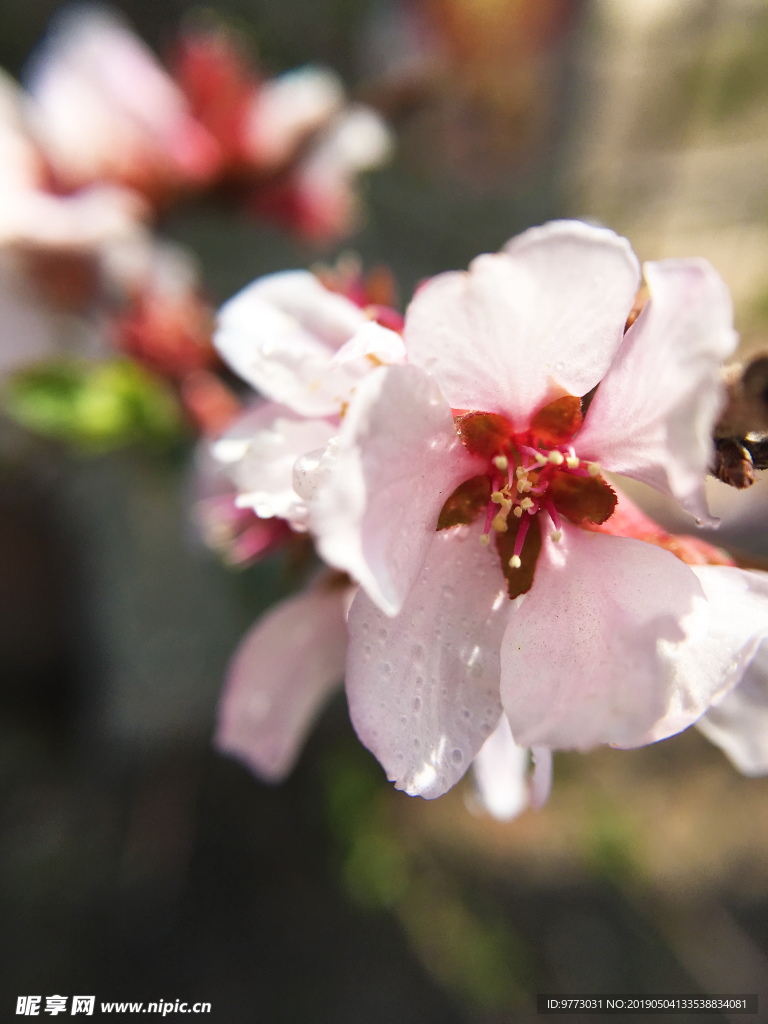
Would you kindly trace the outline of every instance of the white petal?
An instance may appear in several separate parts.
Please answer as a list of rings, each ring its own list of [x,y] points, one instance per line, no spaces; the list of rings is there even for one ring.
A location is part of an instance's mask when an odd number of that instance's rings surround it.
[[[324,288],[311,272],[291,271],[258,279],[221,307],[214,341],[222,357],[237,374],[266,396],[306,416],[325,416],[339,413],[360,376],[352,369],[330,366],[334,353],[367,321],[362,311],[349,300]]]
[[[293,179],[297,200],[302,210],[304,230],[317,240],[327,242],[350,233],[357,227],[360,219],[360,210],[355,188],[357,174],[378,167],[389,159],[393,150],[393,136],[383,119],[373,110],[362,105],[356,105],[347,109],[328,125],[296,169]]]
[[[368,369],[379,364],[390,365],[399,365],[406,362],[406,353],[402,338],[398,333],[371,321],[360,328],[355,335],[336,352],[331,365],[335,366],[366,358],[370,359]]]
[[[530,230],[509,243],[505,252],[477,257],[467,273],[443,273],[420,288],[406,314],[404,338],[409,360],[433,373],[451,407],[505,413],[519,429],[526,428],[534,411],[564,393],[583,396],[603,377],[618,346],[640,279],[639,265],[626,240],[607,230],[566,220]]]
[[[530,592],[519,599],[502,642],[502,698],[516,742],[529,746],[587,749],[601,742],[627,746],[646,741],[646,733],[678,703],[684,704],[699,683],[676,669],[680,644],[688,637],[694,642],[706,634],[706,599],[697,576],[671,553],[641,541],[590,533],[563,523],[562,539],[557,543],[546,537]]]
[[[545,805],[550,795],[553,779],[553,757],[552,750],[547,747],[531,747],[531,756],[534,767],[532,776],[530,798],[531,806],[538,810]]]
[[[374,753],[395,785],[409,794],[433,799],[446,791],[460,779],[499,720],[499,646],[511,607],[496,552],[479,544],[480,527],[460,527],[434,534],[424,567],[397,617],[388,619],[361,590],[355,599],[349,617],[350,640],[346,684],[351,720],[362,742]]]
[[[707,515],[702,491],[703,479],[712,460],[712,430],[724,398],[718,371],[723,360],[733,352],[737,340],[733,328],[732,304],[726,285],[706,260],[668,260],[644,265],[652,297],[634,325],[630,328],[615,360],[598,389],[575,445],[580,456],[598,461],[604,468],[635,478],[677,498],[702,519]]]
[[[261,168],[276,168],[289,160],[307,135],[322,126],[344,103],[344,87],[338,76],[329,70],[308,65],[288,72],[262,84],[255,93],[245,126],[246,142],[256,165]]]
[[[328,563],[348,573],[365,588],[370,598],[388,615],[396,615],[418,574],[431,544],[441,508],[457,485],[477,473],[482,464],[466,452],[457,435],[450,410],[432,378],[416,367],[400,366],[376,369],[362,381],[344,418],[332,470],[326,483],[310,507],[310,527],[317,540],[319,552]]]
[[[266,428],[278,416],[300,418],[285,406],[257,398],[248,406],[210,446],[213,457],[223,465],[234,463],[243,457],[247,451],[250,440],[256,433]]]
[[[307,503],[294,489],[293,478],[294,463],[306,452],[325,447],[339,427],[323,419],[305,419],[273,403],[266,404],[250,414],[247,419],[241,417],[231,430],[213,445],[212,452],[225,469],[228,476],[238,491],[237,506],[252,508],[260,518],[280,517],[289,521],[295,528],[306,529]]]
[[[147,211],[138,194],[128,190],[106,186],[95,187],[67,196],[58,196],[34,189],[0,191],[0,245],[15,244],[48,248],[98,252],[103,243],[134,241],[141,236],[141,219]]]
[[[321,584],[281,603],[259,620],[242,642],[232,662],[220,703],[215,743],[219,750],[239,758],[259,776],[270,781],[279,781],[291,770],[307,733],[324,701],[342,680],[347,641],[344,601],[347,592]]]
[[[748,776],[762,776],[768,774],[768,641],[764,641],[745,672],[739,685],[727,694],[721,702],[709,710],[696,725],[710,741],[722,749],[739,771]]]
[[[361,104],[356,104],[348,107],[328,128],[318,141],[317,145],[310,153],[305,167],[317,174],[322,170],[329,174],[334,173],[349,180],[357,173],[378,167],[393,155],[393,136],[385,121],[371,108]]]
[[[509,821],[517,816],[528,806],[529,798],[527,777],[529,764],[529,751],[525,748],[517,746],[514,742],[507,717],[503,713],[495,730],[487,739],[474,759],[472,766],[478,801],[492,816],[502,821]]]

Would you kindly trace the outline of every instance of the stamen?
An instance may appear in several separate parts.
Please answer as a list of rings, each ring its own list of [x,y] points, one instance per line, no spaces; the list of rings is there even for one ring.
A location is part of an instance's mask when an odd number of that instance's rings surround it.
[[[515,474],[517,478],[520,478],[526,476],[528,471],[525,467],[521,466],[516,468]]]
[[[523,511],[522,507],[518,506],[516,506],[513,510],[514,515],[518,518],[522,517]]]
[[[599,475],[601,471],[601,466],[595,462],[587,463],[587,467],[589,475],[595,477]]]
[[[494,517],[491,526],[499,533],[507,532],[508,528],[506,517],[503,513],[500,513]]]
[[[491,501],[496,504],[501,504],[504,500],[504,496],[500,490],[495,490],[491,495]]]
[[[513,565],[512,559],[509,566],[519,568],[521,563],[520,557],[530,524],[531,519],[523,519],[520,524],[515,541],[513,557],[517,559],[517,565]]]
[[[521,477],[517,482],[517,489],[518,493],[522,493],[526,491],[526,486],[528,483],[527,478]]]
[[[568,468],[573,469],[578,468],[580,461],[578,457],[574,456],[570,456],[566,458],[566,464]]]
[[[480,538],[480,542],[483,547],[488,546],[490,538],[488,533],[483,533]]]
[[[561,522],[559,514],[551,498],[545,497],[543,501],[544,506],[552,522],[553,526],[556,531],[561,531]]]
[[[548,461],[554,465],[562,465],[564,461],[564,457],[560,451],[556,450],[549,451]]]
[[[548,460],[546,456],[536,449],[530,446],[521,444],[516,446],[521,453],[525,453],[534,458],[540,466],[545,466]]]
[[[503,472],[507,471],[509,464],[507,456],[503,455],[498,455],[492,460],[497,469]]]
[[[550,498],[544,498],[542,503],[548,514],[553,524],[553,531],[550,536],[554,542],[559,542],[562,537],[561,521],[559,514]]]
[[[521,500],[520,505],[521,509],[528,509],[534,506],[534,502],[530,497],[526,497]]]
[[[493,504],[489,501],[487,508],[483,534],[487,536],[489,533],[495,513],[495,509]]]
[[[516,569],[521,567],[521,558],[517,555],[513,555],[509,561],[509,566]]]

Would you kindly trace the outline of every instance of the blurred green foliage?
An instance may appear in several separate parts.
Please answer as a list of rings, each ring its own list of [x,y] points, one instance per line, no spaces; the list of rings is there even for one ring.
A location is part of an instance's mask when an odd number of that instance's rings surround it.
[[[460,882],[427,851],[409,843],[409,831],[400,827],[395,819],[396,797],[384,783],[378,765],[358,746],[337,747],[324,763],[325,813],[341,854],[341,873],[346,890],[355,903],[369,910],[386,910],[393,914],[405,932],[414,951],[429,973],[459,1000],[486,1010],[508,1009],[519,1004],[531,988],[529,958],[524,945],[498,912],[479,911],[469,904]]]
[[[584,851],[585,862],[595,874],[616,884],[620,889],[635,880],[642,869],[643,846],[638,837],[635,823],[625,808],[619,806],[609,799],[596,797],[585,814]]]
[[[132,361],[121,359],[103,361],[60,360],[37,365],[12,375],[5,383],[1,400],[5,411],[21,425],[34,432],[70,443],[86,451],[102,452],[141,442],[164,446],[178,439],[183,432],[183,419],[180,407],[174,395],[162,381]]]

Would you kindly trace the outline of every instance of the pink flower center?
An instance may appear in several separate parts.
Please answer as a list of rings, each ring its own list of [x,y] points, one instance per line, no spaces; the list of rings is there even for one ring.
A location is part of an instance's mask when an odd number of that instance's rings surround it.
[[[527,591],[531,585],[545,523],[551,524],[551,538],[557,542],[561,536],[561,516],[578,526],[589,528],[606,522],[614,512],[617,500],[615,491],[603,480],[598,463],[581,461],[570,442],[581,426],[580,399],[566,395],[537,411],[528,430],[516,431],[505,417],[496,413],[464,412],[455,414],[456,428],[465,446],[474,454],[487,459],[487,471],[462,483],[444,504],[437,525],[437,530],[473,522],[484,510],[485,523],[481,541],[487,545],[493,534],[511,598]]]

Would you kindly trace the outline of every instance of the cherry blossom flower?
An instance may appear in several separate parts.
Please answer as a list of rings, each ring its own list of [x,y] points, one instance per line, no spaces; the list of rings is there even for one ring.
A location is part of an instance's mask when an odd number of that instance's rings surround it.
[[[218,172],[222,156],[214,137],[193,117],[184,96],[154,56],[117,15],[106,10],[88,6],[66,11],[55,19],[45,39],[31,59],[26,83],[34,104],[36,132],[61,188],[68,191],[96,181],[120,183],[158,199],[180,188],[208,183]]]
[[[62,353],[61,334],[90,352],[95,346],[87,324],[68,320],[66,332],[62,331],[63,317],[89,310],[100,290],[107,256],[112,245],[135,244],[144,234],[145,203],[135,192],[109,185],[94,185],[65,196],[53,193],[45,159],[30,131],[27,104],[20,87],[0,72],[0,298],[4,327],[0,353],[0,371],[4,374],[46,357]]]
[[[224,172],[230,176],[252,177],[255,172],[270,174],[280,170],[293,160],[299,148],[345,106],[345,91],[341,80],[330,70],[310,65],[293,70],[270,80],[264,80],[254,70],[240,42],[222,25],[209,25],[186,29],[181,33],[172,65],[173,76],[185,95],[195,118],[216,138],[224,158]]]
[[[362,584],[350,611],[347,691],[353,726],[398,786],[410,793],[436,798],[459,779],[505,713],[517,745],[546,749],[587,749],[601,742],[628,748],[661,739],[689,726],[738,683],[768,630],[768,576],[722,565],[689,565],[659,544],[594,529],[610,521],[618,500],[602,468],[649,483],[706,520],[702,484],[711,456],[711,428],[723,400],[717,370],[735,346],[730,300],[724,284],[706,260],[669,260],[644,266],[651,298],[631,328],[623,330],[640,282],[640,269],[628,243],[611,232],[576,222],[555,222],[512,239],[501,254],[478,257],[467,272],[443,274],[421,287],[406,314],[404,341],[409,364],[378,368],[359,382],[308,504],[309,522],[324,559]],[[579,399],[592,397],[584,417]]]
[[[355,187],[358,174],[377,168],[391,158],[393,137],[379,114],[363,104],[348,104],[342,80],[329,69],[309,65],[291,70],[271,80],[264,80],[256,73],[232,34],[221,25],[187,31],[181,38],[175,62],[175,74],[196,117],[216,139],[223,155],[222,176],[246,191],[246,207],[313,242],[325,244],[351,233],[359,225],[361,210]]]
[[[139,192],[159,206],[178,194],[226,184],[249,209],[314,242],[325,244],[349,233],[359,224],[361,212],[356,190],[356,176],[383,164],[393,152],[392,135],[382,119],[368,106],[348,103],[342,81],[331,70],[307,65],[267,81],[254,71],[232,34],[221,25],[182,32],[170,75],[118,15],[91,5],[59,14],[29,64],[27,108],[34,134],[57,190],[64,193],[95,184],[113,183]]]
[[[341,415],[360,379],[383,363],[398,363],[405,357],[399,334],[380,325],[401,328],[400,316],[388,305],[394,298],[391,277],[382,267],[364,277],[357,262],[346,257],[334,268],[318,268],[317,273],[291,272],[261,278],[225,305],[220,314],[216,343],[225,360],[269,400],[253,403],[211,447],[213,458],[238,489],[237,499],[222,487],[195,503],[211,539],[234,562],[263,553],[285,538],[285,524],[298,531],[306,530],[307,508],[319,458],[330,439],[338,433]],[[345,574],[325,572],[308,589],[283,601],[253,625],[234,656],[221,697],[215,743],[219,749],[242,760],[262,779],[275,782],[287,776],[320,709],[342,682],[347,649],[346,616],[357,588]],[[528,752],[516,747],[502,722],[478,756],[476,771],[478,803],[499,818],[510,819],[528,804]],[[210,469],[204,474],[210,490],[214,476]],[[239,520],[255,513],[260,518]]]
[[[324,286],[316,276],[306,271],[292,271],[259,278],[221,308],[214,342],[225,363],[269,401],[247,411],[213,446],[214,457],[225,467],[238,491],[237,506],[253,508],[262,519],[277,516],[289,522],[294,529],[306,530],[306,498],[295,490],[294,469],[299,459],[305,456],[314,470],[314,454],[320,455],[339,430],[340,417],[360,380],[377,366],[404,359],[401,337],[369,318],[380,314],[379,307],[365,308]]]

